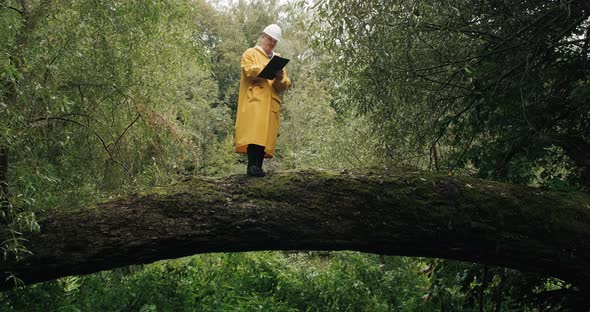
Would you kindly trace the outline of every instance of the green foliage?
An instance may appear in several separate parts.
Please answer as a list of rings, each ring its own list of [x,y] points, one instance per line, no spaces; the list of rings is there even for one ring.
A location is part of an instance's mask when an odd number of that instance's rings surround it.
[[[202,41],[193,25],[197,16],[195,7],[187,1],[124,3],[116,1],[69,1],[65,2],[3,1],[0,10],[0,85],[0,149],[8,155],[8,168],[0,168],[8,186],[9,204],[2,208],[2,225],[7,227],[10,239],[2,244],[6,255],[15,256],[26,252],[18,233],[38,230],[35,216],[51,209],[65,209],[145,187],[169,183],[184,170],[184,164],[196,161],[204,147],[225,142],[231,120],[227,109],[210,110],[216,99],[216,85],[208,68],[208,60]],[[214,129],[194,123],[196,119],[205,117],[218,119]],[[184,115],[191,124],[179,122],[179,115]]]
[[[212,73],[218,85],[219,94],[216,105],[229,106],[234,114],[237,107],[240,73],[240,64],[242,53],[249,47],[255,46],[263,28],[269,24],[278,22],[279,18],[280,6],[276,1],[240,1],[236,4],[224,10],[214,10],[205,0],[195,1],[198,16],[197,21],[200,27],[200,37],[203,41]],[[282,50],[279,43],[278,51]]]
[[[280,135],[278,143],[279,147],[278,154],[281,167],[290,168],[318,167],[323,168],[355,168],[376,166],[380,164],[378,159],[372,151],[376,148],[377,140],[372,135],[366,118],[349,114],[338,114],[331,106],[332,99],[328,92],[328,84],[311,77],[300,76],[294,78],[296,82],[289,93],[285,96],[282,114],[282,122]]]
[[[7,311],[202,311],[398,311],[427,311],[420,297],[428,283],[427,277],[416,274],[418,262],[403,258],[380,257],[348,252],[332,254],[322,253],[287,253],[259,253],[202,255],[140,267],[132,267],[80,277],[70,277],[0,294],[0,301]]]
[[[473,311],[477,309],[485,311],[576,311],[580,309],[572,298],[568,298],[567,291],[572,287],[557,279],[543,277],[530,273],[524,273],[514,270],[471,263],[439,259],[433,261],[426,267],[429,272],[431,282],[424,298],[434,306],[438,306],[441,310],[462,311]],[[552,292],[563,293],[553,297]]]
[[[20,51],[18,46],[9,47],[20,68],[26,75],[12,86],[18,96],[12,96],[9,105],[11,116],[4,139],[9,143],[11,154],[10,185],[17,197],[27,191],[28,185],[56,191],[42,200],[36,199],[36,206],[54,207],[59,204],[54,198],[63,200],[82,199],[93,201],[98,190],[119,192],[147,180],[153,184],[166,182],[165,175],[181,163],[189,147],[185,139],[187,131],[176,125],[176,110],[189,105],[184,97],[187,81],[194,72],[205,71],[194,64],[204,59],[191,30],[182,25],[190,23],[192,19],[188,5],[180,6],[162,2],[147,2],[140,5],[115,3],[70,2],[35,8],[48,10],[44,15],[37,17],[35,29],[23,29],[16,35],[29,48]],[[27,171],[37,167],[39,179]],[[70,195],[60,190],[73,190]],[[38,183],[45,181],[53,186]]]
[[[480,297],[484,299],[484,311],[496,310],[507,311],[536,311],[552,309],[538,300],[540,289],[559,289],[563,287],[560,281],[543,279],[501,268],[487,267],[457,262],[400,257],[389,257],[351,252],[257,252],[243,253],[206,254],[142,266],[134,266],[83,276],[66,278],[0,293],[0,302],[6,311],[290,311],[441,311],[472,311],[479,307]],[[523,293],[523,285],[532,286]],[[484,296],[479,296],[483,286]]]
[[[587,182],[590,173],[586,168],[590,157],[584,150],[588,150],[589,110],[586,99],[588,51],[582,43],[587,40],[588,8],[579,3],[563,5],[541,1],[475,2],[464,0],[424,2],[392,1],[326,1],[316,2],[311,10],[317,10],[316,27],[321,31],[316,44],[331,54],[324,69],[335,79],[336,99],[346,108],[355,107],[370,117],[384,149],[382,156],[390,160],[427,168],[434,157],[432,147],[438,143],[441,147],[437,158],[442,158],[440,170],[464,173],[475,172],[479,177],[523,183],[546,183],[543,178],[531,173],[540,170],[557,170],[547,166],[555,148],[561,148],[564,155],[577,169],[570,172]]]
[[[476,311],[483,301],[483,311],[540,311],[566,308],[565,302],[544,302],[541,290],[555,290],[564,288],[563,282],[552,279],[541,279],[533,275],[524,275],[516,271],[452,261],[380,256],[353,252],[254,252],[250,253],[229,253],[200,255],[141,266],[133,266],[82,276],[70,277],[0,293],[0,302],[6,311],[277,311],[441,311]]]
[[[9,234],[1,246],[4,257],[20,257],[27,253],[19,232],[40,230],[35,218],[50,209],[65,209],[150,186],[166,184],[183,175],[222,175],[245,172],[243,161],[233,150],[233,128],[240,72],[239,63],[243,50],[254,45],[265,25],[278,22],[285,33],[276,50],[292,60],[287,69],[294,85],[284,96],[280,134],[276,159],[264,165],[273,170],[309,167],[339,168],[408,165],[558,189],[578,188],[585,183],[583,170],[588,163],[590,118],[587,70],[587,11],[576,4],[539,1],[476,2],[463,0],[423,2],[369,0],[319,1],[282,4],[277,1],[240,1],[226,8],[215,8],[205,0],[125,1],[0,1],[0,149],[9,152],[8,182],[10,203],[2,209],[2,231]],[[263,253],[209,255],[64,279],[0,294],[5,311],[405,311],[473,310],[483,304],[484,310],[540,310],[548,306],[534,300],[545,290],[565,289],[569,286],[503,269],[454,262],[384,257],[354,253]]]

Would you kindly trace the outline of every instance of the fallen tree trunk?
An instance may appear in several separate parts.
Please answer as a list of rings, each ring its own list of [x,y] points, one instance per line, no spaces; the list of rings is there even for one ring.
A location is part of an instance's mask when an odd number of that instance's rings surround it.
[[[430,175],[425,172],[399,171],[386,173],[310,171],[276,173],[262,179],[238,176],[216,179],[195,179],[85,208],[51,213],[41,220],[41,233],[26,235],[31,255],[20,261],[9,259],[0,263],[0,272],[13,274],[27,284],[49,280],[64,276],[84,274],[131,264],[137,264],[201,253],[264,250],[352,250],[388,255],[405,255],[456,259],[502,266],[558,277],[585,289],[590,283],[590,195],[578,193],[561,193],[472,179]],[[13,282],[3,280],[2,289],[13,287]]]

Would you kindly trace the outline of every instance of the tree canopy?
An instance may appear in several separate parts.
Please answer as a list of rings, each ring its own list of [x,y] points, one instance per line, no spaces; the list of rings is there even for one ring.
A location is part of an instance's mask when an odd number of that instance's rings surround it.
[[[474,170],[480,177],[525,183],[537,180],[546,184],[561,180],[576,180],[588,187],[589,116],[588,97],[588,34],[590,9],[586,1],[439,1],[429,2],[401,1],[387,2],[391,9],[382,9],[384,1],[318,1],[322,37],[321,44],[331,51],[338,75],[345,78],[337,82],[343,104],[350,105],[374,118],[387,157],[425,165],[429,161],[437,170],[452,171],[463,169]]]

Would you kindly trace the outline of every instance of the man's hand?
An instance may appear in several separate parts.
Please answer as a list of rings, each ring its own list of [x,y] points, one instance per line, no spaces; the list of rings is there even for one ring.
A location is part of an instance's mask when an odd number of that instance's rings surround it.
[[[279,78],[277,79],[281,80],[283,79],[283,75],[284,75],[282,68],[281,70],[277,71],[275,75],[275,79]]]

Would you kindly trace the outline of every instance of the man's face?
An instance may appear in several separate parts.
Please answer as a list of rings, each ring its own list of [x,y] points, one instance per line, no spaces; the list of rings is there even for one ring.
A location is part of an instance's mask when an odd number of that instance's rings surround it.
[[[274,39],[266,34],[264,34],[263,37],[262,47],[265,51],[265,52],[269,53],[274,50],[275,46],[276,46],[277,40]]]

